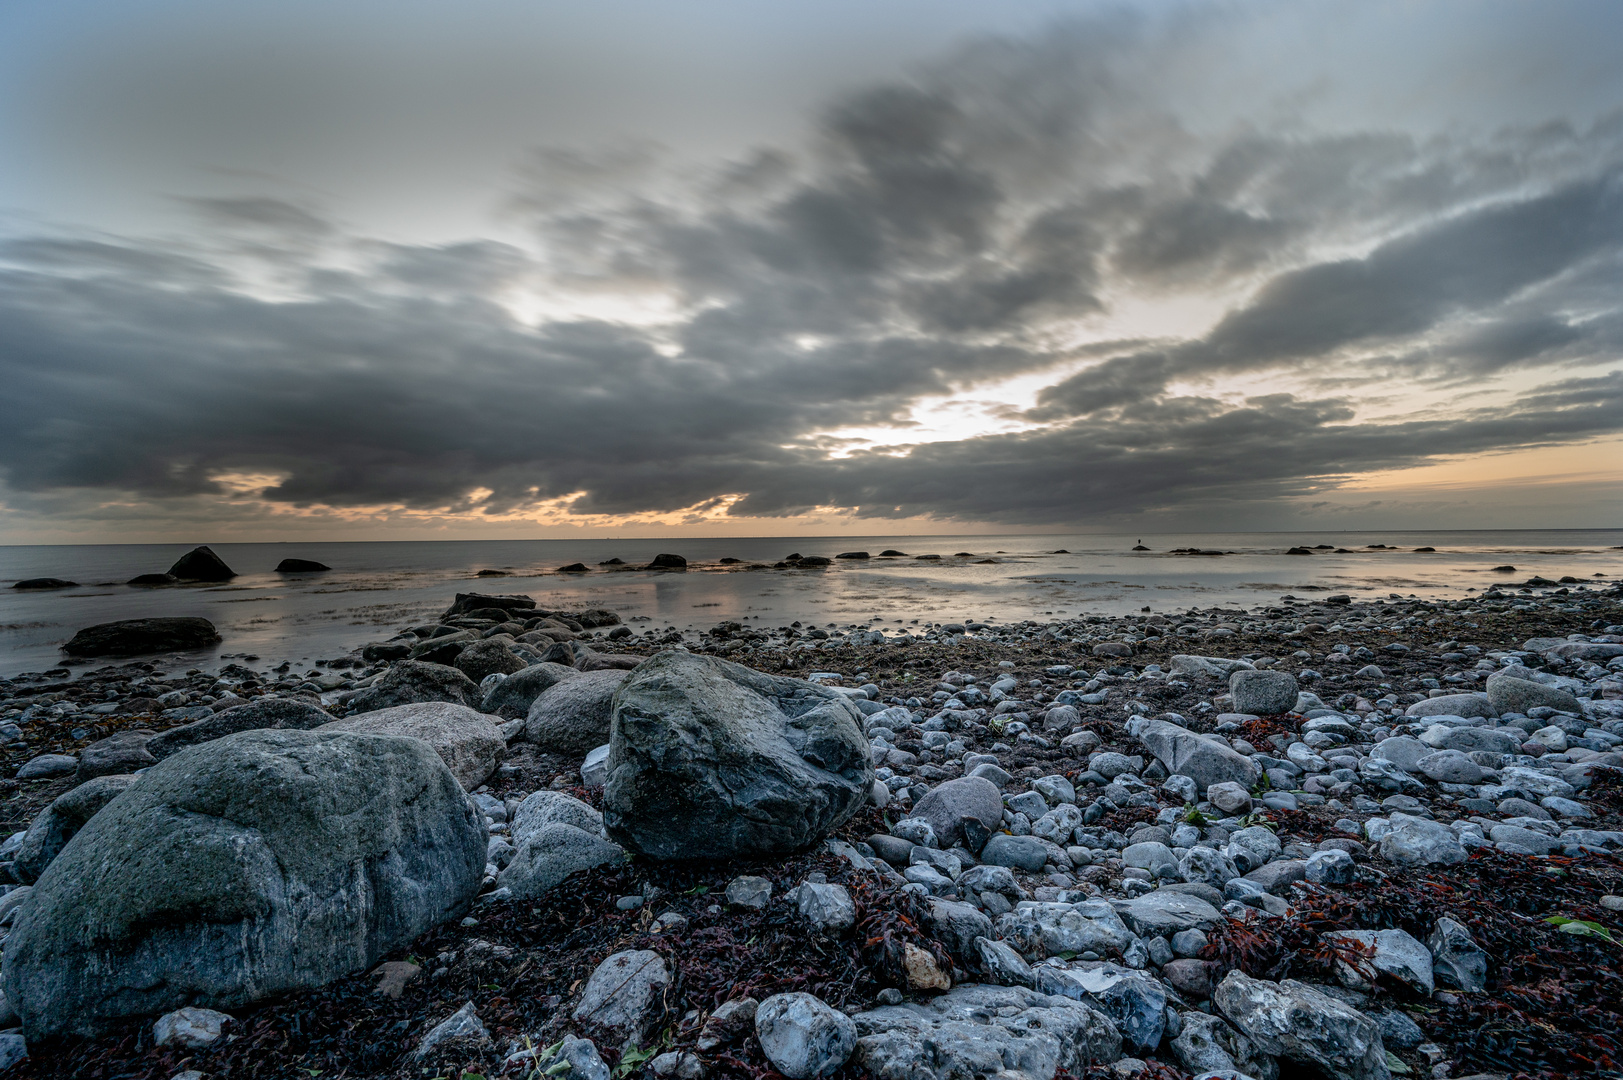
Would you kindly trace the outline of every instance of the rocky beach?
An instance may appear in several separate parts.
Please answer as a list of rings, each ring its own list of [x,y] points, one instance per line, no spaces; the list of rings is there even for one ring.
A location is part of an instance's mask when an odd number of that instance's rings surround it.
[[[0,682],[5,746],[0,1062],[16,1077],[608,1077],[1157,1078],[1615,1075],[1623,983],[1623,589],[1615,582],[1531,578],[1456,600],[1293,595],[1260,607],[991,623],[768,625],[738,619],[691,631],[626,621],[609,609],[551,610],[522,594],[466,591],[436,618],[311,664],[166,671],[161,653],[215,632],[204,619],[87,627],[66,648],[98,659]]]

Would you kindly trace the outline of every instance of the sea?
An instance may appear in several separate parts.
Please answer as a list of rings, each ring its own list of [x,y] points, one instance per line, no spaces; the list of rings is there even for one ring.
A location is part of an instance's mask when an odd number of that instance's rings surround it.
[[[137,574],[163,572],[195,544],[0,546],[0,676],[52,669],[65,660],[60,648],[79,628],[110,621],[159,616],[201,616],[215,624],[224,641],[212,650],[156,658],[164,667],[212,669],[249,655],[260,664],[332,658],[434,617],[461,591],[527,595],[547,609],[606,608],[653,625],[703,629],[725,620],[883,627],[937,622],[1047,620],[1081,615],[1254,606],[1292,595],[1345,592],[1363,600],[1394,595],[1448,599],[1536,576],[1598,583],[1623,577],[1623,529],[1589,530],[1173,534],[977,535],[209,544],[239,576],[226,583],[141,587],[125,584]],[[866,550],[868,560],[838,559],[823,569],[762,569],[792,553],[831,557]],[[13,590],[15,580],[52,576],[80,583],[73,588],[42,592]],[[273,568],[286,557],[314,560],[332,567],[322,574],[281,574]],[[684,573],[640,569],[662,552],[682,555],[691,565]],[[558,567],[586,563],[588,573],[560,573]],[[1288,555],[1292,547],[1314,549],[1313,555]]]

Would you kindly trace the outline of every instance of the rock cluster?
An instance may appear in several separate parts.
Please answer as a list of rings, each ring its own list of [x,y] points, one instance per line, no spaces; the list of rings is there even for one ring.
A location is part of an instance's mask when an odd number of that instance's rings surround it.
[[[1318,1075],[1356,1080],[1429,1072],[1479,1053],[1439,1024],[1441,1012],[1497,990],[1504,962],[1468,901],[1404,920],[1299,921],[1301,911],[1366,911],[1332,901],[1413,876],[1451,875],[1492,858],[1573,875],[1612,865],[1623,836],[1623,774],[1623,636],[1617,588],[1555,590],[1493,594],[1469,602],[1307,603],[1173,619],[928,626],[918,634],[725,623],[706,635],[635,634],[610,612],[544,612],[529,597],[462,594],[440,618],[303,673],[227,668],[166,679],[150,663],[10,682],[0,727],[21,766],[14,786],[51,795],[0,850],[3,1001],[23,1029],[0,1055],[155,1019],[154,1040],[199,1056],[226,1054],[245,1011],[376,967],[398,1002],[466,970],[468,993],[392,1035],[405,1068],[609,1077],[612,1070],[700,1080],[741,1056],[797,1080],[850,1071],[908,1080],[1006,1074],[1041,1080],[1102,1065],[1127,1078],[1159,1061],[1196,1076]],[[770,971],[733,996],[689,997],[730,920],[797,933],[807,953],[862,967],[857,991],[776,984]],[[542,1012],[520,1020],[483,989],[552,961],[528,940],[544,918],[570,924],[585,949]],[[1308,935],[1319,966],[1280,974],[1236,961],[1235,940],[1262,941],[1286,927]],[[1593,934],[1617,933],[1618,902],[1580,911]],[[1492,640],[1499,619],[1538,620],[1533,637]]]

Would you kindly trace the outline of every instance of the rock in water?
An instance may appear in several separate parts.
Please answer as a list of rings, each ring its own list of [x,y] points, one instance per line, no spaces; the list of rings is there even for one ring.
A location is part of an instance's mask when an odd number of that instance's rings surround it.
[[[38,578],[19,580],[11,587],[16,590],[51,590],[78,587],[78,583],[63,579],[51,577]]]
[[[656,556],[645,569],[686,570],[688,561],[681,555],[661,553]]]
[[[538,695],[527,713],[525,736],[527,740],[550,752],[581,755],[609,740],[611,715],[615,693],[626,679],[626,671],[612,669],[579,674],[560,681]]]
[[[374,711],[405,704],[433,701],[444,701],[476,708],[482,699],[477,684],[456,667],[419,661],[397,661],[376,684],[356,695],[350,702],[356,712]]]
[[[209,647],[223,640],[211,622],[195,617],[166,617],[160,618],[126,620],[92,626],[78,631],[70,641],[62,647],[64,652],[77,656],[125,656],[149,653],[181,651]]]
[[[281,561],[275,568],[275,572],[282,573],[304,573],[330,571],[331,567],[317,561],[294,558],[289,558]]]
[[[4,948],[3,987],[30,1040],[61,1033],[96,1035],[124,1016],[160,1013],[187,1004],[224,1008],[331,981],[374,966],[383,956],[464,909],[481,886],[488,832],[454,778],[428,745],[414,739],[340,732],[248,731],[186,750],[152,767],[96,815],[44,871]]]
[[[663,859],[759,857],[804,849],[841,824],[865,804],[875,782],[867,743],[860,732],[860,713],[843,694],[799,680],[769,675],[724,660],[666,651],[635,668],[614,697],[604,815],[609,837],[637,852]]]
[[[442,702],[425,702],[399,706],[353,716],[325,724],[321,730],[354,732],[359,734],[403,736],[421,739],[432,747],[466,791],[472,791],[488,778],[506,752],[506,745],[495,719],[468,707]]]
[[[233,579],[236,575],[222,559],[207,546],[200,546],[185,554],[167,572],[180,580],[209,581],[225,581]]]

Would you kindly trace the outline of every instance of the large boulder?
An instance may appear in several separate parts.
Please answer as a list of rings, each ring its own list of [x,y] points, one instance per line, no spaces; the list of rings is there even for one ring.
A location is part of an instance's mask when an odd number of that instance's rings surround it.
[[[915,804],[909,816],[923,819],[929,822],[941,846],[948,847],[961,842],[978,851],[990,835],[1002,827],[1003,801],[998,787],[984,777],[966,776],[946,781],[933,788]],[[982,827],[978,843],[965,834],[963,824],[966,817],[978,822]]]
[[[281,729],[310,730],[332,721],[334,717],[323,709],[304,700],[266,696],[225,709],[209,717],[162,732],[146,742],[146,751],[159,761],[189,746],[218,739],[240,731],[262,729]]]
[[[1404,710],[1407,717],[1456,716],[1464,718],[1477,717],[1486,717],[1492,714],[1491,702],[1486,694],[1479,692],[1469,692],[1428,698],[1410,705]]]
[[[1492,710],[1498,714],[1513,712],[1525,714],[1531,708],[1545,706],[1564,712],[1582,715],[1584,710],[1577,698],[1569,692],[1500,671],[1490,676],[1485,687]]]
[[[1167,721],[1157,719],[1132,721],[1128,729],[1162,764],[1171,774],[1187,776],[1194,780],[1198,790],[1203,791],[1212,784],[1229,781],[1250,789],[1258,780],[1258,769],[1251,759],[1233,750],[1218,738],[1201,735]]]
[[[772,995],[758,1005],[755,1017],[756,1036],[763,1053],[783,1075],[793,1080],[808,1080],[829,1075],[842,1067],[853,1052],[857,1036],[855,1023],[843,1013],[835,1010],[811,994],[796,992]]]
[[[432,747],[466,791],[473,791],[490,776],[505,753],[506,744],[496,719],[465,706],[442,702],[424,702],[399,706],[352,716],[323,725],[322,730],[355,732],[359,734],[400,736],[421,739]]]
[[[527,717],[531,706],[539,695],[559,682],[580,674],[574,667],[549,662],[532,664],[502,680],[487,691],[480,706],[481,711],[510,720]]]
[[[1255,979],[1231,970],[1211,996],[1220,1013],[1252,1043],[1270,1055],[1311,1066],[1334,1080],[1388,1080],[1390,1074],[1379,1029],[1373,1020],[1335,998],[1301,982],[1289,979],[1276,983]]]
[[[511,675],[525,669],[529,665],[501,640],[491,638],[478,641],[464,648],[454,660],[454,666],[477,684],[489,675],[497,673]]]
[[[525,738],[544,750],[566,754],[582,754],[609,740],[614,696],[628,675],[618,669],[577,674],[558,682],[538,695],[532,703],[526,717]]]
[[[374,966],[385,956],[466,907],[481,886],[488,833],[454,777],[428,745],[416,739],[325,731],[260,730],[244,732],[188,749],[154,766],[92,818],[42,874],[4,947],[3,988],[31,1040],[62,1033],[96,1035],[124,1016],[159,1013],[188,1004],[220,1009],[322,984]]]
[[[1237,670],[1230,675],[1229,686],[1234,702],[1234,712],[1261,715],[1281,714],[1291,711],[1297,699],[1299,689],[1296,678],[1285,672],[1270,670]]]
[[[398,661],[371,687],[361,691],[350,702],[353,712],[375,711],[400,705],[433,701],[443,701],[476,708],[480,701],[478,686],[458,669],[445,665],[412,660]]]
[[[25,884],[34,882],[45,869],[92,817],[135,781],[135,777],[128,775],[105,775],[81,784],[58,797],[31,822],[14,857],[14,874]]]
[[[800,680],[769,675],[726,661],[674,651],[656,655],[632,671],[614,697],[604,813],[608,836],[633,850],[662,859],[761,857],[804,849],[850,818],[869,799],[875,779],[857,708],[841,693]]]
[[[223,560],[207,546],[200,546],[185,554],[173,564],[168,573],[177,579],[200,581],[225,581],[233,579],[236,575]]]
[[[91,626],[80,630],[62,648],[64,652],[76,656],[126,656],[150,653],[183,651],[210,647],[222,640],[212,623],[205,619],[194,617],[164,617],[157,618],[125,620]]]

